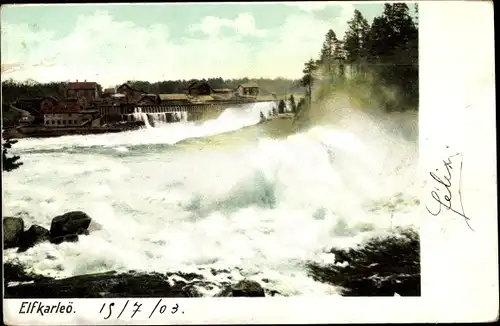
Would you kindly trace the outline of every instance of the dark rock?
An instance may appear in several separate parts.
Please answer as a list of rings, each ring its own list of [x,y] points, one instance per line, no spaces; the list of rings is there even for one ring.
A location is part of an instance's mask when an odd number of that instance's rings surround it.
[[[19,241],[19,245],[18,252],[22,252],[32,247],[38,243],[49,240],[49,230],[46,229],[38,225],[32,225],[27,231],[23,232]]]
[[[70,234],[75,234],[81,229],[87,230],[91,222],[91,218],[85,213],[80,211],[74,211],[70,212],[57,216],[53,218],[51,223],[50,234],[53,238]]]
[[[309,275],[317,281],[331,284],[342,288],[343,296],[392,296],[396,293],[402,296],[421,296],[420,257],[420,245],[418,233],[411,229],[395,229],[393,233],[387,236],[373,238],[357,248],[343,249],[332,249],[331,253],[335,254],[336,263],[348,263],[344,265],[333,264],[324,266],[314,263],[308,263]]]
[[[76,234],[66,234],[68,235],[54,237],[50,238],[50,242],[54,244],[59,244],[63,242],[77,242],[78,240],[78,235]]]
[[[187,285],[183,282],[177,282],[172,287],[166,276],[157,273],[143,274],[107,272],[108,273],[102,273],[82,275],[59,280],[53,279],[48,279],[33,283],[7,287],[5,289],[5,298],[104,298],[119,297],[123,298],[130,297],[154,297],[158,298],[163,297],[189,297],[193,293],[188,293],[182,289]]]
[[[265,293],[262,287],[258,282],[249,280],[242,280],[236,284],[226,287],[216,296],[221,297],[265,297]]]
[[[188,273],[178,272],[172,273],[174,272],[169,272],[165,274],[170,277],[171,276],[178,276],[184,278],[186,281],[201,280],[203,279],[203,276],[199,274],[193,273]]]
[[[22,218],[12,217],[4,217],[3,220],[4,245],[4,249],[12,248],[17,247],[21,236],[24,230],[24,222]]]
[[[68,234],[70,235],[65,235],[63,238],[63,242],[77,242],[78,240],[78,235],[76,234]]]
[[[77,231],[77,235],[89,235],[89,230],[81,228]]]
[[[275,290],[269,290],[269,295],[272,296],[283,296],[279,291]]]
[[[5,283],[10,282],[25,282],[41,280],[47,280],[51,279],[51,278],[26,272],[23,266],[19,264],[9,263],[4,263],[3,268],[4,275],[4,279]]]

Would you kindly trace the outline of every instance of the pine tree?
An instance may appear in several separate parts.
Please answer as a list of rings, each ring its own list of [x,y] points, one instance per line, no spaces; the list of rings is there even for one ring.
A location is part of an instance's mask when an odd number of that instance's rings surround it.
[[[334,31],[331,29],[325,34],[325,41],[323,42],[323,46],[320,53],[320,58],[319,62],[325,69],[327,74],[331,75],[332,71],[334,62],[334,53],[338,40]]]
[[[353,64],[359,67],[366,63],[367,55],[367,51],[366,47],[368,42],[368,37],[370,26],[360,11],[356,9],[354,12],[354,16],[348,23],[348,28],[345,34],[344,41],[344,49],[346,53],[346,58],[348,63]]]
[[[313,73],[317,70],[317,66],[316,62],[312,59],[309,60],[309,61],[305,63],[305,66],[303,70],[304,75],[302,78],[301,83],[302,81],[302,86],[306,87],[306,96],[308,97],[309,101],[309,105],[311,105],[312,99],[312,86],[314,82],[314,80]]]
[[[7,156],[8,152],[8,149],[11,149],[12,145],[18,142],[16,140],[6,139],[2,139],[2,167],[3,171],[9,172],[18,168],[19,167],[23,164],[22,162],[18,162],[20,158],[18,155],[11,156]]]

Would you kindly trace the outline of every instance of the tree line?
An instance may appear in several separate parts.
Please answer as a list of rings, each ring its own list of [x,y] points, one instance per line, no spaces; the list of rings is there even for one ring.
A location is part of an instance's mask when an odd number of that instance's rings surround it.
[[[50,96],[63,99],[64,95],[66,82],[60,82],[40,83],[33,81],[20,82],[10,79],[2,82],[2,103],[11,103],[23,98],[32,98]],[[293,80],[282,78],[277,78],[271,79],[267,78],[253,79],[246,78],[234,79],[225,79],[218,77],[219,78],[199,79],[199,80],[207,83],[214,89],[235,89],[238,85],[250,82],[256,82],[264,93],[272,93],[281,94],[295,87],[298,91],[300,85],[297,80]],[[189,80],[171,80],[154,82],[131,80],[125,82],[130,86],[143,92],[152,94],[175,93],[184,93],[188,87],[195,79]],[[98,83],[99,92],[102,93],[103,87]],[[121,85],[115,85],[116,88]]]
[[[339,38],[333,29],[328,30],[317,60],[312,58],[304,64],[303,75],[301,81],[309,106],[316,95],[314,92],[315,86],[321,87],[326,84],[331,92],[343,85],[361,85],[368,88],[372,97],[387,110],[418,109],[418,100],[419,96],[418,81],[418,4],[414,4],[414,17],[410,13],[410,9],[406,3],[384,4],[384,9],[382,14],[374,18],[371,25],[359,10],[355,10],[352,19],[347,22],[348,27],[343,38]],[[326,94],[320,92],[319,97]]]
[[[221,77],[216,78],[198,79],[197,80],[208,83],[213,89],[234,89],[238,87],[238,85],[253,82],[257,83],[262,92],[267,93],[273,93],[280,94],[287,92],[294,88],[298,91],[300,84],[298,81],[284,78],[276,78],[272,79],[268,78],[250,79],[246,77],[237,79],[225,79]],[[173,93],[184,93],[188,87],[195,79],[189,80],[174,80],[162,81],[153,83],[145,81],[127,81],[127,84],[135,88],[152,94]]]

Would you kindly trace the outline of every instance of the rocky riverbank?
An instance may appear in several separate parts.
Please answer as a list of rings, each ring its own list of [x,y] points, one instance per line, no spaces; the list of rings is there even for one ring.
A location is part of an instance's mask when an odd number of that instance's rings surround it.
[[[91,298],[114,297],[204,297],[208,296],[223,297],[248,297],[285,296],[266,284],[247,279],[233,280],[228,276],[227,281],[213,282],[196,273],[141,273],[134,271],[119,273],[115,271],[81,275],[60,279],[38,275],[28,272],[26,267],[14,262],[4,263],[5,298]],[[343,296],[420,296],[420,246],[418,233],[413,229],[396,229],[387,236],[373,238],[357,247],[343,250],[332,248],[329,253],[334,256],[334,264],[322,265],[315,262],[306,262],[309,276],[320,282],[339,287]],[[85,212],[76,211],[63,214],[52,219],[50,230],[38,225],[33,225],[25,231],[23,218],[15,217],[3,217],[4,237],[4,249],[17,248],[17,252],[22,252],[46,240],[57,245],[63,242],[76,242],[79,238],[92,232],[92,220]],[[226,274],[228,270],[211,270],[212,275]]]
[[[318,281],[334,285],[342,288],[342,296],[392,296],[396,294],[403,296],[421,296],[420,257],[420,243],[418,233],[412,229],[395,228],[388,236],[372,238],[356,248],[342,249],[331,248],[330,253],[335,256],[335,264],[323,265],[315,263],[308,263],[309,275]]]

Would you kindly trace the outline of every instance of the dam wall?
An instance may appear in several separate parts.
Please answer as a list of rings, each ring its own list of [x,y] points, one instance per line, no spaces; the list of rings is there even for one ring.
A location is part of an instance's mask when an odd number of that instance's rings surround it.
[[[244,107],[255,103],[264,102],[275,102],[273,101],[229,101],[205,103],[180,103],[149,105],[140,105],[128,104],[120,106],[104,106],[98,107],[99,114],[102,116],[102,123],[107,124],[128,121],[147,121],[152,125],[154,120],[166,123],[184,121],[193,121],[211,119],[218,117],[223,111],[229,108],[233,108]]]

